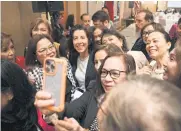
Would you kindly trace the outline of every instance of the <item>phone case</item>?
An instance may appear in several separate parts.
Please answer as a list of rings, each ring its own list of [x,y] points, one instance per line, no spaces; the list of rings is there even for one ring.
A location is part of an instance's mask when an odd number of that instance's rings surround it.
[[[49,107],[47,107],[48,109],[53,111],[60,112],[63,110],[64,110],[65,100],[66,83],[67,61],[65,58],[47,58],[44,60],[43,75],[43,90],[50,92],[52,94],[52,98],[55,99],[55,106]]]

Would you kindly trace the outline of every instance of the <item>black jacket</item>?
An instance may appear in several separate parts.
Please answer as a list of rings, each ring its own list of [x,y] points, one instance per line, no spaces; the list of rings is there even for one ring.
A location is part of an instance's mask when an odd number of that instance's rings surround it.
[[[90,81],[93,80],[97,79],[96,78],[96,72],[93,61],[93,53],[92,51],[89,55],[89,58],[86,71],[85,80],[85,88],[87,89],[88,86]],[[78,56],[70,56],[72,57],[70,61],[71,62],[74,76],[75,78],[75,74],[77,67],[77,62]]]
[[[82,96],[70,103],[67,103],[65,107],[65,111],[63,113],[59,114],[59,118],[62,119],[65,117],[69,117],[68,118],[72,117],[78,121],[82,127],[87,128],[89,128],[96,116],[98,111],[97,101],[95,95],[94,90],[93,92],[92,88],[95,88],[96,83],[95,81],[91,81],[88,88],[92,90],[90,90],[86,91]]]
[[[151,59],[146,50],[146,45],[141,37],[139,37],[136,41],[131,50],[134,51],[142,51],[144,55],[145,55],[148,60],[150,60]]]

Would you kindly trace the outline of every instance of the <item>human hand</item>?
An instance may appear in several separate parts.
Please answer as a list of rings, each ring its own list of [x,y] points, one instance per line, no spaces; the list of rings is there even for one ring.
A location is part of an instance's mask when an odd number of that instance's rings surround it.
[[[54,124],[56,131],[84,131],[85,129],[81,127],[77,121],[73,118],[66,118],[65,116],[64,120],[53,120],[52,123]]]
[[[138,75],[145,74],[151,75],[152,72],[152,68],[149,66],[144,66],[144,67],[138,70],[137,73]]]
[[[42,113],[46,115],[49,115],[54,113],[54,112],[47,109],[47,107],[52,106],[54,106],[55,102],[56,101],[52,99],[52,95],[48,92],[44,91],[38,91],[35,96],[35,100],[34,105],[38,108],[39,108]]]

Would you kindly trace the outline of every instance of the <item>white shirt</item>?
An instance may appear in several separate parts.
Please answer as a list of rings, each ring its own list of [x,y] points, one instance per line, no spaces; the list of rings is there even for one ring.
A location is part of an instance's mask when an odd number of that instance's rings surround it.
[[[85,78],[87,66],[89,58],[89,56],[83,60],[80,59],[80,57],[78,57],[77,62],[77,68],[75,74],[75,76],[78,82],[81,89],[85,91],[86,91],[85,86]]]

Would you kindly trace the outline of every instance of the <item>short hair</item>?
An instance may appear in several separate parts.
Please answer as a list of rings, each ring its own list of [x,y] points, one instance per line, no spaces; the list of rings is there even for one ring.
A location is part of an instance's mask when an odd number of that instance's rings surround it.
[[[96,93],[96,98],[97,98],[101,95],[105,93],[105,92],[101,84],[100,75],[105,63],[107,60],[108,59],[112,57],[120,57],[121,60],[121,57],[123,61],[127,70],[126,69],[126,74],[128,75],[130,74],[135,75],[136,73],[136,66],[135,61],[133,57],[131,55],[119,52],[114,52],[116,53],[111,53],[105,58],[100,67],[98,72],[97,81],[97,85],[98,85],[95,95]]]
[[[1,35],[1,52],[3,48],[7,48],[10,42],[12,42],[12,44],[14,44],[13,39],[12,41],[11,35],[7,34],[2,32]]]
[[[152,26],[154,30],[163,31],[161,32],[165,31],[164,27],[159,23],[152,22],[147,24],[141,29],[141,38],[143,34],[143,32],[145,29],[147,27],[151,25]]]
[[[51,26],[48,21],[41,18],[36,18],[35,20],[31,22],[30,27],[30,35],[32,38],[32,30],[38,28],[38,26],[42,23],[44,23],[46,26],[48,30],[49,35],[52,37],[52,30]]]
[[[97,21],[100,20],[101,22],[105,22],[107,19],[109,21],[110,20],[109,15],[104,11],[101,10],[97,11],[97,12],[93,14],[92,19],[93,21]]]
[[[179,18],[178,23],[178,25],[181,24],[181,18]]]
[[[112,35],[117,37],[117,38],[122,40],[123,41],[123,45],[122,50],[125,52],[129,51],[128,50],[126,39],[122,34],[115,30],[105,29],[102,34],[101,43],[103,38],[105,35]]]
[[[89,16],[89,14],[85,13],[81,15],[80,18],[82,21],[84,16]]]
[[[41,65],[39,61],[38,62],[36,53],[37,47],[37,45],[39,41],[45,38],[48,39],[53,45],[53,41],[52,38],[48,35],[42,34],[40,35],[36,35],[31,38],[28,44],[28,50],[26,54],[26,57],[25,62],[26,66],[37,66]],[[58,56],[58,53],[57,54]]]
[[[111,92],[106,96],[105,106],[104,110],[105,114],[101,122],[100,129],[106,131],[146,131],[150,130],[155,131],[154,127],[157,125],[161,127],[164,131],[181,131],[181,90],[175,86],[165,81],[154,78],[148,77],[150,76],[136,76],[126,82],[120,84],[113,88]],[[110,106],[106,108],[107,104]]]
[[[154,17],[152,12],[146,9],[142,9],[144,10],[140,10],[138,13],[138,14],[141,13],[145,13],[146,15],[145,16],[145,20],[151,22],[155,21],[154,20]]]

